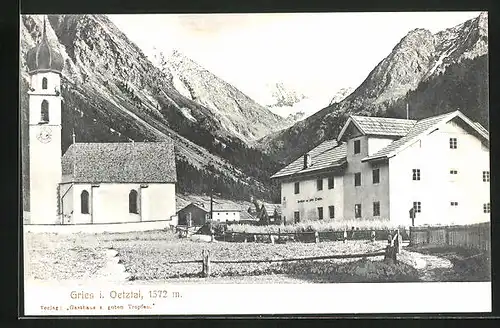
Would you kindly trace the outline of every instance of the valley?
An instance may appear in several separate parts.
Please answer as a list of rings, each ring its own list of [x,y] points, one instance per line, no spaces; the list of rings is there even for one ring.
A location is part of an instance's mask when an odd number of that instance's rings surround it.
[[[255,100],[177,50],[153,62],[104,15],[48,15],[47,37],[61,52],[65,62],[62,81],[63,109],[63,154],[72,142],[118,142],[174,140],[179,181],[177,187],[179,194],[204,194],[211,188],[229,199],[247,201],[253,196],[272,202],[280,202],[279,188],[268,178],[273,174],[305,152],[325,140],[335,138],[350,114],[405,118],[407,106],[411,118],[422,118],[459,109],[474,120],[488,128],[488,86],[487,15],[483,13],[476,18],[434,34],[424,29],[411,30],[370,73],[357,88],[346,87],[332,93],[329,103],[319,104],[305,94],[281,81],[268,85],[269,97],[266,101]],[[21,21],[21,70],[20,79],[23,187],[23,208],[29,210],[29,165],[27,135],[28,106],[27,102],[28,78],[24,57],[28,49],[34,46],[41,35],[42,23],[41,16],[24,15]]]

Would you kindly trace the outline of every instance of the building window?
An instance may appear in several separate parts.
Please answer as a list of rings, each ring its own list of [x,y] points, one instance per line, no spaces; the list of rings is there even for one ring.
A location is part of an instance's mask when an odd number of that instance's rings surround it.
[[[450,205],[454,207],[457,206],[458,206],[458,202],[454,201],[450,202]]]
[[[137,191],[133,190],[131,190],[129,194],[129,213],[131,213],[138,214],[138,195]]]
[[[319,207],[317,208],[318,212],[318,219],[321,220],[323,219],[323,207]]]
[[[483,182],[490,182],[490,172],[488,171],[483,171],[482,176],[483,174]]]
[[[323,179],[317,179],[317,190],[319,191],[323,190]]]
[[[44,122],[49,122],[49,104],[47,100],[43,100],[41,104],[41,121]]]
[[[413,172],[412,175],[412,179],[416,181],[420,180],[420,169],[413,169],[412,172]]]
[[[43,77],[42,82],[42,89],[46,90],[48,88],[47,84],[48,84],[47,78],[45,77]]]
[[[354,143],[354,154],[359,154],[360,152],[360,140],[355,140]]]
[[[89,214],[89,193],[85,190],[83,190],[81,194],[81,213],[84,214]]]
[[[457,138],[451,138],[449,139],[450,149],[457,149]]]
[[[415,209],[415,213],[421,213],[421,202],[419,201],[417,202],[413,202],[413,208]]]
[[[483,204],[483,212],[486,213],[490,213],[490,203],[487,203]]]
[[[295,211],[294,214],[294,223],[299,223],[300,221],[300,213],[297,211]]]
[[[360,186],[361,184],[361,173],[355,173],[354,178],[355,181],[354,182],[355,186]]]
[[[333,189],[334,187],[334,177],[329,177],[328,180],[328,189]]]
[[[373,183],[374,184],[376,184],[380,182],[380,169],[376,168],[378,169],[373,169],[372,173]]]
[[[300,190],[300,187],[299,182],[295,182],[294,188],[294,192],[295,194],[299,194]]]
[[[373,216],[380,216],[380,202],[376,201],[378,202],[373,202]]]
[[[335,207],[333,206],[329,206],[329,218],[335,218]]]
[[[355,204],[355,218],[361,218],[361,204]]]
[[[453,175],[457,175],[458,171],[457,173],[457,170],[450,170],[450,174]]]

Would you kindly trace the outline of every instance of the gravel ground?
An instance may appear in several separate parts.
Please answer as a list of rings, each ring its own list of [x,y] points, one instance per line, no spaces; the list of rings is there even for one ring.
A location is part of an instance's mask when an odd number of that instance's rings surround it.
[[[26,279],[37,279],[46,280],[53,279],[57,280],[78,279],[88,279],[95,276],[99,271],[103,269],[106,263],[106,249],[95,242],[86,243],[85,241],[91,241],[79,235],[75,235],[70,237],[66,237],[55,234],[38,234],[26,233],[24,241],[24,270]]]

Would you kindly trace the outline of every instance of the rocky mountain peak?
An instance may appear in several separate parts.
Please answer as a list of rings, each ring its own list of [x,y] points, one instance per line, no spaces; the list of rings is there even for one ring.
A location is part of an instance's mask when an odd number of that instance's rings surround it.
[[[426,29],[418,28],[413,30],[412,30],[394,47],[393,52],[400,51],[404,51],[407,49],[434,48],[434,37],[432,33]]]
[[[333,102],[327,107],[287,129],[260,141],[259,145],[278,158],[293,159],[327,138],[334,138],[347,118],[349,114],[403,117],[406,105],[409,104],[412,111],[412,117],[422,118],[458,108],[470,117],[484,125],[488,120],[488,83],[487,56],[488,52],[487,13],[481,13],[479,16],[434,34],[425,29],[419,28],[408,32],[385,58],[370,72],[365,80],[348,96],[340,102]]]

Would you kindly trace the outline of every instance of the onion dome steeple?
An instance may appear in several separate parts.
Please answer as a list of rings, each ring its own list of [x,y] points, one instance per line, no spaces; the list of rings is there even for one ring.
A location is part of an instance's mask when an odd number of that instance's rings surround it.
[[[33,48],[28,51],[26,60],[27,58],[28,73],[33,74],[39,72],[45,72],[50,71],[61,74],[62,70],[64,66],[64,61],[62,56],[56,49],[52,47],[48,41],[46,33],[46,22],[44,17],[43,24],[43,31],[42,40]]]

